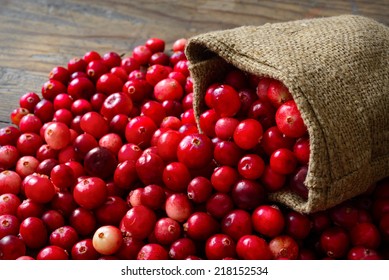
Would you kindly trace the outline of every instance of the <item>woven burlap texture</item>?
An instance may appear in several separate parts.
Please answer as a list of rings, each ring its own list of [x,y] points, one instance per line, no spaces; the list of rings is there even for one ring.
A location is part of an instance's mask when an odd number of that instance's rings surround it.
[[[230,65],[255,75],[275,78],[283,82],[289,89],[298,106],[309,133],[311,149],[307,178],[305,182],[309,190],[308,201],[288,191],[283,191],[271,194],[270,199],[288,206],[300,212],[309,213],[327,209],[366,191],[368,187],[389,174],[389,30],[386,26],[366,17],[349,15],[301,20],[289,22],[267,24],[260,26],[244,26],[228,30],[215,31],[190,38],[186,50],[194,85],[194,107],[197,120],[202,111],[203,97],[208,86],[213,82],[221,80]]]

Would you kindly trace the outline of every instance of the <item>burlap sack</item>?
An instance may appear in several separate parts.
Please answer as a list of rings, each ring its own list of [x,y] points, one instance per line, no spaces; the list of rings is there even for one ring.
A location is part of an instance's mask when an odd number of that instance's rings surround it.
[[[342,16],[303,20],[259,26],[245,26],[229,30],[211,32],[194,37],[189,40],[186,50],[186,54],[191,64],[190,69],[194,80],[195,112],[197,119],[201,113],[203,96],[210,83],[220,80],[226,72],[229,64],[253,74],[275,78],[283,82],[290,90],[298,106],[309,132],[311,151],[306,184],[309,190],[309,196],[307,202],[292,193],[284,191],[270,195],[271,199],[284,204],[300,212],[309,213],[329,208],[366,191],[369,186],[389,174],[389,28],[371,19],[359,16],[343,15]]]

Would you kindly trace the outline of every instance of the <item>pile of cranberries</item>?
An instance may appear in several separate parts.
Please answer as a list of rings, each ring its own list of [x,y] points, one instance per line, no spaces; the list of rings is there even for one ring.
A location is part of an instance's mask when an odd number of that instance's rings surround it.
[[[82,57],[71,59],[66,67],[57,66],[50,72],[48,81],[43,84],[40,95],[30,91],[20,97],[20,106],[11,113],[11,125],[0,129],[0,259],[175,259],[388,259],[389,252],[389,179],[377,183],[366,193],[326,211],[305,215],[269,201],[267,194],[287,187],[304,198],[309,194],[304,184],[309,160],[309,139],[306,127],[288,89],[277,80],[254,76],[231,67],[222,81],[216,81],[206,91],[204,102],[206,107],[196,123],[193,106],[193,85],[184,51],[187,40],[175,40],[171,50],[165,51],[165,42],[158,38],[152,38],[133,49],[131,55],[125,57],[111,51],[102,55],[95,51],[88,52]]]

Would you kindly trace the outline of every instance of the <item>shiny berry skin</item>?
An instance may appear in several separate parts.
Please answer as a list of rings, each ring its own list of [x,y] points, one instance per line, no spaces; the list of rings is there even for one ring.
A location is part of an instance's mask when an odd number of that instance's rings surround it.
[[[190,215],[192,214],[193,210],[193,206],[191,202],[187,196],[183,193],[174,193],[169,196],[166,200],[165,205],[165,211],[167,216],[181,223],[187,220]]]
[[[360,246],[357,246],[352,248],[348,251],[347,258],[349,260],[379,260],[382,258],[376,250]]]
[[[109,125],[107,120],[97,112],[87,112],[81,117],[80,122],[80,126],[83,131],[90,134],[96,138],[97,139],[101,138],[103,136],[108,133],[109,129]]]
[[[92,238],[92,242],[93,246],[97,252],[103,255],[110,255],[114,254],[118,251],[122,244],[123,240],[122,234],[119,228],[111,225],[102,226],[96,230]]]
[[[69,256],[66,250],[60,247],[54,245],[50,245],[45,247],[40,251],[39,252],[37,256],[37,260],[68,260],[69,258]]]
[[[49,239],[51,245],[55,245],[67,250],[69,253],[73,246],[77,241],[78,243],[79,237],[77,232],[73,227],[66,225],[65,226],[59,227],[51,232]]]
[[[42,247],[47,243],[48,239],[48,233],[45,225],[43,221],[40,219],[36,217],[29,217],[27,218],[21,222],[20,227],[19,233],[21,237],[25,243],[27,247],[33,249],[37,249]]]
[[[114,116],[119,114],[123,114],[128,116],[131,112],[133,108],[133,103],[130,97],[123,93],[119,92],[115,92],[111,94],[104,100],[104,101],[100,110],[101,115],[105,117],[108,121],[111,121]]]
[[[44,175],[38,174],[33,174],[23,179],[23,186],[25,194],[28,198],[35,202],[40,203],[46,203],[50,202],[53,198],[55,194],[55,188],[49,177]]]
[[[188,256],[195,255],[196,253],[196,245],[194,241],[192,239],[184,237],[179,239],[175,241],[170,245],[169,252],[169,257],[174,260],[183,260],[187,258]]]
[[[244,235],[237,241],[236,246],[236,250],[237,254],[240,259],[249,260],[268,260],[272,259],[272,254],[266,241],[262,238],[258,236],[254,235]]]
[[[80,241],[75,244],[74,245],[71,250],[71,256],[72,260],[96,260],[99,258],[100,254],[94,249],[92,240],[91,238],[87,238],[85,239]]]
[[[97,222],[93,212],[92,211],[82,207],[81,207],[74,209],[69,216],[69,223],[77,232],[80,236],[88,236],[94,232],[96,228]]]
[[[327,229],[321,234],[320,239],[320,245],[325,254],[329,257],[334,258],[340,258],[345,257],[349,248],[350,241],[349,237],[347,233],[344,229],[334,226],[336,227],[331,227]]]
[[[87,174],[91,176],[100,177],[98,178],[106,179],[112,176],[116,168],[117,164],[117,160],[115,155],[111,151],[106,148],[102,147],[97,147],[92,149],[85,155],[84,160],[84,168]]]
[[[189,238],[196,240],[205,241],[214,234],[216,234],[219,230],[219,225],[216,219],[210,215],[204,212],[194,212],[187,220],[183,227],[185,231]]]
[[[95,86],[92,81],[85,77],[80,77],[72,80],[69,84],[67,88],[67,93],[75,100],[82,98],[83,99],[89,100],[96,91]]]
[[[284,187],[286,180],[286,175],[284,175],[274,171],[269,165],[266,165],[264,170],[260,179],[265,189],[269,192],[274,192],[279,190]]]
[[[183,192],[187,190],[187,186],[191,180],[191,175],[186,165],[180,162],[172,162],[168,164],[164,168],[163,172],[162,177],[165,187],[172,191],[177,192]]]
[[[367,222],[362,222],[364,223],[359,223],[353,226],[349,232],[350,236],[351,244],[354,246],[362,246],[371,249],[378,249],[380,244],[381,244],[381,238],[380,233],[378,229],[374,224]]]
[[[154,230],[154,235],[159,244],[164,245],[169,245],[173,243],[174,241],[178,240],[181,235],[182,230],[180,224],[176,221],[168,217],[163,217],[156,222]]]
[[[162,158],[157,154],[153,152],[145,152],[137,159],[135,167],[138,177],[142,183],[146,185],[153,184],[161,184],[163,181],[163,175],[165,164]]]
[[[19,193],[21,189],[22,180],[18,174],[14,171],[10,170],[5,170],[0,173],[0,195],[7,193],[18,194],[20,194]]]
[[[184,91],[182,87],[178,81],[174,79],[170,78],[166,78],[164,79],[159,81],[154,87],[154,95],[155,99],[161,102],[168,100],[179,100],[183,97]]]
[[[297,242],[291,237],[287,235],[281,235],[274,237],[269,243],[269,248],[273,255],[274,259],[283,259],[294,260],[298,258],[299,254],[299,247]]]
[[[154,133],[157,129],[157,127],[153,120],[149,117],[145,116],[138,116],[131,119],[127,125],[125,131],[125,137],[128,142],[138,145],[141,149],[148,147],[150,143],[152,137]]]
[[[107,192],[106,183],[101,179],[97,177],[90,177],[80,181],[78,184],[76,184],[73,190],[73,194],[75,202],[81,206],[87,209],[94,209],[100,206],[104,203],[107,198]]]
[[[213,188],[211,183],[209,179],[205,177],[199,176],[192,178],[187,187],[187,195],[189,199],[196,203],[201,203],[206,202],[211,195],[212,193]]]
[[[183,163],[189,168],[195,168],[193,169],[200,168],[206,166],[211,162],[213,153],[213,145],[210,139],[206,135],[202,134],[194,133],[195,134],[190,134],[184,137],[179,144],[177,150],[177,156],[179,161]]]
[[[219,192],[225,193],[229,193],[238,180],[239,178],[239,174],[236,169],[227,165],[226,165],[215,168],[211,176],[211,182],[214,189],[215,190]]]
[[[309,216],[295,211],[289,211],[285,216],[285,232],[290,236],[296,239],[301,240],[305,239],[310,233],[312,227],[311,222]]]
[[[214,235],[207,239],[205,246],[205,253],[208,260],[220,260],[226,258],[231,258],[235,257],[236,253],[235,246],[236,246],[234,240],[229,236],[228,235],[219,233]]]
[[[149,61],[152,54],[152,52],[147,46],[143,45],[139,45],[134,48],[132,54],[133,58],[137,60],[141,65],[145,65],[148,64]]]
[[[276,206],[265,205],[261,205],[255,209],[252,213],[252,222],[254,230],[262,235],[273,238],[279,235],[283,231],[285,224],[285,219],[280,209]]]
[[[240,109],[241,103],[238,92],[231,86],[226,84],[222,84],[214,88],[211,95],[210,102],[212,107],[215,111],[220,117],[233,117],[238,113]]]
[[[145,245],[140,249],[140,250],[137,256],[137,260],[165,260],[169,259],[168,251],[162,246],[158,244],[154,243],[150,243]]]
[[[142,240],[149,236],[152,232],[154,228],[155,224],[157,220],[156,215],[152,210],[142,205],[134,206],[129,210],[127,212],[123,217],[121,222],[126,233],[130,236],[136,239]]]
[[[297,160],[293,152],[288,149],[284,148],[282,148],[275,151],[274,151],[270,157],[270,168],[276,172],[280,174],[287,175],[292,173],[295,169],[297,165]]]
[[[310,151],[310,144],[309,137],[303,137],[297,139],[293,147],[293,152],[296,158],[300,164],[304,165],[308,165],[309,161]]]
[[[308,171],[308,167],[306,166],[299,166],[295,171],[289,178],[289,185],[291,190],[297,194],[302,198],[306,200],[308,199],[308,194],[309,192],[307,187],[305,184],[305,180],[307,176]]]
[[[1,240],[4,236],[11,235],[18,235],[19,231],[20,224],[19,220],[15,215],[7,214],[1,214],[0,217],[0,238]]]
[[[234,186],[231,193],[234,203],[238,208],[245,210],[252,210],[259,206],[259,205],[265,201],[265,191],[262,185],[256,181],[246,179],[242,179],[237,182]]]
[[[54,80],[49,80],[43,84],[41,92],[44,99],[52,101],[55,97],[57,95],[61,93],[65,93],[67,90],[66,86],[62,83],[60,81]]]
[[[253,119],[246,119],[241,121],[235,129],[234,131],[233,138],[234,142],[241,148],[247,150],[254,148],[257,144],[261,141],[263,133],[262,126],[257,120]]]
[[[239,160],[238,165],[238,170],[240,175],[245,178],[254,180],[260,178],[265,168],[265,163],[264,161],[259,155],[255,154],[247,154]]]
[[[300,113],[294,100],[290,100],[280,106],[277,110],[275,117],[277,126],[282,133],[289,137],[298,138],[303,137],[307,132],[307,128],[305,125]]]
[[[27,92],[19,98],[19,104],[21,108],[25,108],[26,109],[31,113],[33,113],[35,105],[41,100],[41,99],[38,94],[37,94],[33,92]]]
[[[271,79],[269,82],[267,90],[267,99],[272,103],[274,107],[278,108],[279,107],[284,103],[288,101],[293,99],[293,98],[288,89],[283,83],[277,80]]]
[[[207,200],[206,205],[206,210],[209,214],[218,219],[222,218],[234,208],[234,206],[232,198],[228,194],[224,193],[218,193],[216,192]]]
[[[69,145],[71,138],[70,131],[67,125],[63,123],[59,122],[54,122],[47,126],[47,127],[44,132],[44,135],[46,143],[51,147],[56,150],[59,150]]]
[[[221,231],[226,234],[232,237],[237,242],[241,236],[252,234],[252,226],[251,217],[250,213],[244,210],[239,209],[235,209],[230,212],[224,216],[221,222]]]

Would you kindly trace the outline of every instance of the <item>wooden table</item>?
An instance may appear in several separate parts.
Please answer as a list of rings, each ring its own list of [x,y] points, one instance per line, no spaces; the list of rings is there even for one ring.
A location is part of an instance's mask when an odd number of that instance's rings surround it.
[[[166,41],[168,47],[178,38],[187,37],[208,31],[231,28],[243,25],[260,25],[266,23],[349,13],[368,16],[389,25],[389,0],[353,0],[347,1],[337,0],[333,1],[323,0],[278,0],[274,1],[250,0],[187,0],[164,0],[160,1],[154,0],[25,0],[0,0],[0,128],[9,125],[9,113],[18,106],[19,96],[29,91],[40,93],[42,84],[48,79],[48,74],[54,66],[60,65],[65,66],[71,58],[82,55],[89,50],[95,50],[100,52],[115,51],[119,53],[129,53],[134,46],[143,44],[148,37],[160,37]]]

